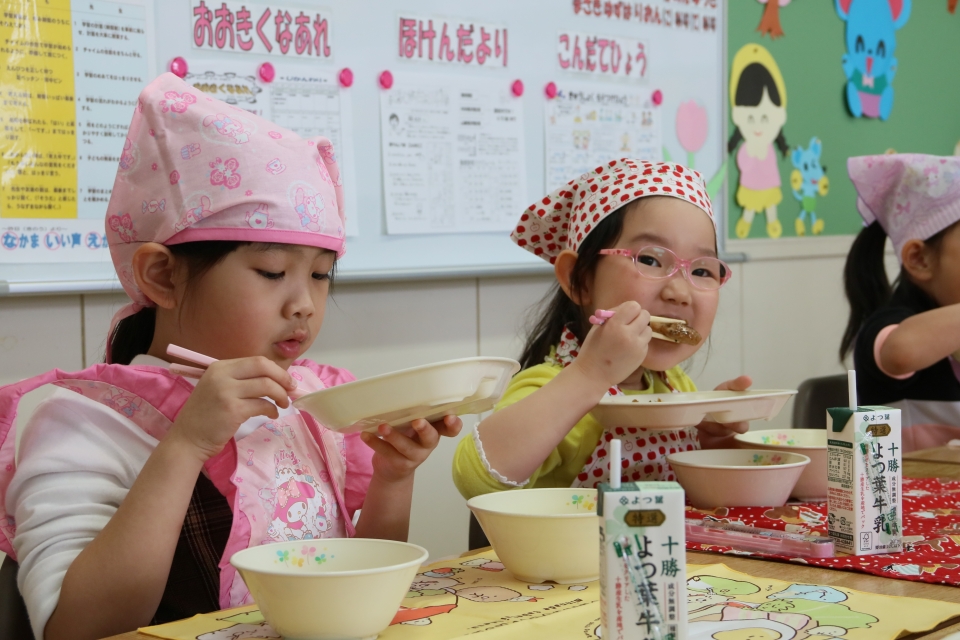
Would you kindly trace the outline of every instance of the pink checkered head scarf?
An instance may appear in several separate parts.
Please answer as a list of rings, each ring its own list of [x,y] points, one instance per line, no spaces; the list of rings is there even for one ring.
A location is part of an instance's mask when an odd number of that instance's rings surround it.
[[[295,244],[328,249],[342,256],[345,250],[342,180],[331,142],[322,136],[308,140],[253,114],[210,97],[167,72],[146,86],[140,95],[124,146],[106,217],[106,230],[111,254],[120,282],[133,301],[117,313],[112,322],[111,333],[119,320],[153,304],[138,288],[133,276],[132,258],[139,246],[147,241],[170,245],[199,241],[244,241]]]
[[[560,253],[565,249],[577,251],[583,240],[604,218],[633,201],[644,197],[663,196],[682,199],[700,208],[716,227],[712,207],[703,176],[698,172],[675,163],[645,161],[625,158],[608,162],[557,189],[529,207],[522,215],[511,237],[518,245],[553,264]]]
[[[945,157],[917,154],[891,154],[884,155],[853,157],[848,159],[848,173],[858,193],[857,208],[867,225],[877,220],[892,242],[898,259],[902,262],[901,255],[904,244],[911,239],[925,240],[960,220],[960,157]]]

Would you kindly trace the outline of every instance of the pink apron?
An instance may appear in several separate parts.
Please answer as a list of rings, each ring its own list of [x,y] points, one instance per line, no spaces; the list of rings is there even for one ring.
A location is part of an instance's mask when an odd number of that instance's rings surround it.
[[[681,451],[700,449],[696,429],[656,430],[628,427],[604,428],[593,452],[587,459],[584,467],[573,481],[572,486],[596,488],[601,482],[609,482],[608,443],[616,437],[623,442],[622,478],[627,481],[654,481],[675,480],[675,476],[664,456]],[[580,346],[576,337],[568,328],[564,330],[554,358],[555,362],[565,367],[570,365],[578,355]],[[646,372],[648,388],[654,387],[654,375],[672,392],[676,393],[664,372],[651,372]],[[615,385],[608,390],[607,396],[626,395]]]
[[[269,542],[354,535],[352,516],[361,505],[372,473],[372,451],[354,434],[346,437],[321,427],[311,416],[299,412],[263,424],[241,440],[231,440],[218,455],[208,460],[203,469],[230,505],[235,518],[220,565],[220,606],[226,608],[252,603],[250,593],[229,560],[235,551]],[[119,412],[157,440],[163,438],[192,391],[192,384],[161,367],[99,364],[77,373],[54,371],[0,388],[0,550],[16,558],[12,543],[15,533],[14,516],[5,510],[5,494],[15,470],[15,439],[12,427],[21,396],[49,382],[80,394]],[[344,370],[300,360],[288,370],[310,390],[318,390],[354,379]]]

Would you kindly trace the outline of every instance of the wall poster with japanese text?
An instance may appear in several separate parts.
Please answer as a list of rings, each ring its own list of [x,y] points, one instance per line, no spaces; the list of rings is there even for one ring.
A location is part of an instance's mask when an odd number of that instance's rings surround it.
[[[333,70],[296,61],[277,61],[275,76],[272,82],[264,82],[255,75],[256,67],[241,57],[237,62],[220,60],[194,60],[185,81],[210,96],[244,109],[290,130],[304,138],[324,135],[333,143],[340,169],[343,175],[346,206],[346,234],[353,237],[360,235],[357,221],[354,170],[354,153],[351,136],[344,133],[352,130],[352,113],[349,90],[342,90]]]
[[[4,134],[0,139],[0,263],[88,262],[109,260],[103,222],[124,140],[140,89],[150,80],[148,30],[153,8],[151,0],[124,0],[111,2],[67,0],[20,0],[5,3],[4,19],[0,24],[0,42],[5,43],[6,64],[0,67],[0,92],[3,100],[0,121]]]
[[[556,98],[545,102],[545,191],[550,192],[613,158],[626,157],[660,161],[663,148],[660,111],[649,101],[649,92],[642,94],[628,88],[614,85],[604,88],[570,85],[565,83],[559,87]]]
[[[392,89],[381,93],[381,127],[383,182],[387,232],[391,234],[505,231],[514,227],[517,213],[527,205],[522,103],[502,80],[460,77],[447,74],[418,75],[408,74],[399,79]]]

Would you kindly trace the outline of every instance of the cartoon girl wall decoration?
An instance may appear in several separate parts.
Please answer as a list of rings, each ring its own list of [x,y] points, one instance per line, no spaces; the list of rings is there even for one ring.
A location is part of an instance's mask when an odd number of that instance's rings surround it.
[[[786,86],[778,65],[768,50],[757,44],[748,44],[739,50],[733,60],[730,77],[731,118],[736,128],[728,143],[728,152],[732,154],[738,148],[736,162],[740,173],[736,201],[744,209],[735,227],[736,236],[741,239],[749,236],[755,213],[762,212],[766,215],[766,233],[771,238],[779,238],[782,234],[782,226],[777,217],[777,207],[782,200],[781,182],[774,143],[784,158],[789,150],[783,131],[787,116],[786,109],[787,103]]]

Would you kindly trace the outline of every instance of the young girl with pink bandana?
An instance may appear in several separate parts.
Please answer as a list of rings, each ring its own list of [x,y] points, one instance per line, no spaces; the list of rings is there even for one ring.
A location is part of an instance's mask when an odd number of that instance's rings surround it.
[[[528,207],[511,237],[517,244],[554,264],[557,285],[528,339],[521,359],[523,370],[515,376],[494,413],[479,424],[472,437],[460,441],[454,462],[454,480],[464,497],[519,487],[593,487],[609,479],[607,444],[612,438],[621,438],[625,455],[623,477],[628,480],[666,480],[675,478],[665,458],[670,453],[697,448],[702,444],[717,445],[748,427],[746,423],[723,425],[703,423],[692,429],[661,431],[630,428],[605,429],[589,412],[607,395],[696,391],[694,383],[679,366],[702,346],[651,340],[650,315],[682,318],[706,340],[710,333],[719,301],[719,289],[731,276],[729,267],[717,259],[715,220],[701,174],[676,164],[624,159],[611,161],[562,187]],[[587,319],[599,308],[616,312],[601,326],[591,326]],[[719,385],[719,389],[746,390],[752,382],[746,375]]]
[[[325,137],[307,140],[256,116],[208,97],[169,73],[144,88],[134,113],[105,219],[111,254],[122,285],[133,301],[115,316],[108,341],[106,362],[74,374],[58,370],[0,389],[0,548],[19,561],[18,581],[36,638],[100,638],[149,624],[251,602],[250,594],[228,560],[236,550],[269,542],[351,536],[407,539],[414,470],[436,446],[440,435],[456,435],[461,422],[452,416],[439,423],[413,422],[411,437],[381,425],[379,433],[341,436],[291,407],[289,392],[317,390],[353,380],[348,371],[302,359],[320,330],[336,261],[345,249],[342,183],[331,143]],[[197,383],[170,372],[166,349],[171,343],[216,358]],[[48,382],[58,387],[29,419],[16,464],[13,425],[20,396]]]
[[[913,154],[892,154],[849,158],[847,168],[858,194],[857,207],[867,226],[856,237],[845,266],[845,285],[852,312],[840,348],[841,359],[852,350],[857,376],[858,396],[863,405],[886,405],[901,409],[903,451],[939,446],[960,436],[960,237],[960,158]],[[892,288],[886,275],[884,253],[888,236],[902,269]]]

